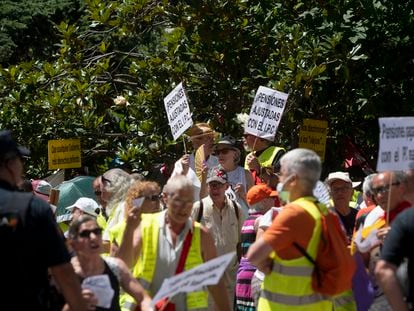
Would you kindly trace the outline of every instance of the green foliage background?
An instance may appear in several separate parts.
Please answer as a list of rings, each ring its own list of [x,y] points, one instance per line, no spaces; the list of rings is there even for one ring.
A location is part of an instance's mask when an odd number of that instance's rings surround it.
[[[47,139],[81,137],[85,163],[94,173],[106,169],[111,158],[117,156],[144,171],[157,162],[171,163],[183,153],[182,141],[173,142],[162,100],[181,80],[185,84],[193,114],[193,120],[210,122],[221,132],[240,136],[243,129],[233,121],[236,113],[249,112],[255,91],[261,84],[291,94],[279,130],[278,143],[290,149],[297,145],[300,122],[304,118],[324,119],[330,123],[325,166],[326,171],[339,168],[343,160],[343,140],[348,136],[364,151],[370,162],[375,163],[378,135],[377,117],[382,116],[405,116],[413,114],[414,82],[413,42],[414,26],[413,1],[322,1],[310,0],[276,1],[272,0],[196,1],[160,1],[138,0],[108,1],[95,0],[77,1],[39,1],[3,1],[0,5],[1,18],[0,49],[0,127],[13,129],[20,142],[29,145],[33,152],[28,175],[44,176],[47,172]],[[129,105],[116,105],[113,100],[118,96],[124,97]]]

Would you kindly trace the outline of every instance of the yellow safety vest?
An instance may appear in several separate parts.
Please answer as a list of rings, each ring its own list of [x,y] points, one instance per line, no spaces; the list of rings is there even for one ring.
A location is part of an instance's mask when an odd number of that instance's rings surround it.
[[[259,303],[258,310],[274,310],[321,311],[332,311],[333,305],[330,298],[318,293],[314,292],[312,288],[312,280],[313,264],[303,256],[298,258],[286,260],[282,259],[275,253],[273,253],[273,265],[272,272],[265,277],[262,287],[262,291]],[[315,199],[311,197],[304,197],[294,201],[292,204],[300,205],[310,214],[315,221],[315,225],[312,236],[306,249],[307,253],[313,258],[317,258],[316,257],[321,235],[321,215],[318,209],[314,203]]]
[[[285,149],[280,147],[272,146],[271,146],[267,148],[258,156],[258,160],[259,162],[261,167],[272,167],[273,162],[278,152],[282,150],[285,151]],[[244,165],[245,169],[249,169],[246,160]]]
[[[134,277],[138,278],[143,287],[148,290],[152,281],[156,267],[156,262],[158,246],[159,224],[162,213],[158,213],[154,214],[143,214],[141,223],[142,245],[142,250],[137,263],[134,267],[133,272]],[[184,271],[189,270],[203,263],[203,259],[201,255],[200,225],[198,222],[194,222],[194,228],[191,245],[189,251],[184,267]],[[199,291],[197,292],[187,293],[186,298],[187,310],[191,310],[206,309],[208,306],[208,295],[206,291]]]

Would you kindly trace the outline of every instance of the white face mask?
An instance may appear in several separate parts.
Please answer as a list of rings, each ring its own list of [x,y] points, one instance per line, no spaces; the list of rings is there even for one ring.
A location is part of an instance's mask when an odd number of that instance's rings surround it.
[[[293,175],[290,175],[285,181],[284,183],[280,182],[277,185],[276,190],[278,193],[279,198],[283,201],[287,203],[291,202],[290,201],[290,191],[283,190],[285,185]]]

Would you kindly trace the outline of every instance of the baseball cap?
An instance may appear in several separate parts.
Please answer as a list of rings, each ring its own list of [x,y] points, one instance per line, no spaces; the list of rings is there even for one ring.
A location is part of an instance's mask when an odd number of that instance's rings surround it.
[[[32,185],[34,193],[36,196],[46,201],[50,200],[49,199],[50,189],[51,191],[52,187],[51,184],[44,180],[32,180]]]
[[[4,131],[0,131],[0,155],[7,154],[5,153],[11,152],[15,152],[20,156],[29,156],[30,154],[30,150],[25,147],[17,145],[15,141],[13,140],[12,133],[10,130],[2,130]]]
[[[252,205],[257,203],[267,198],[271,197],[275,197],[278,195],[277,191],[276,191],[271,188],[266,184],[259,184],[251,187],[248,191],[246,197],[246,199],[249,205]]]
[[[352,181],[349,176],[349,174],[348,172],[344,172],[339,171],[331,173],[330,173],[325,181],[325,182],[329,187],[334,181],[338,180],[342,180],[343,181],[351,184],[353,188],[354,188],[361,184],[361,182],[352,182]]]
[[[99,216],[96,212],[96,211],[99,207],[99,206],[95,200],[85,197],[81,197],[72,205],[66,208],[66,210],[72,211],[75,207],[79,209],[85,213],[95,217]]]
[[[209,183],[215,181],[219,182],[223,184],[228,182],[228,177],[226,172],[220,167],[214,167],[208,172],[207,181],[205,182]]]

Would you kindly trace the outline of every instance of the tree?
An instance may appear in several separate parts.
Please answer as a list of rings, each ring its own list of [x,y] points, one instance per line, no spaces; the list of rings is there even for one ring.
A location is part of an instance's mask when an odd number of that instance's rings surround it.
[[[410,15],[414,4],[392,1],[385,6],[379,1],[276,1],[204,1],[195,3],[188,1],[111,1],[87,0],[83,17],[74,22],[60,22],[56,29],[60,37],[59,51],[47,60],[40,59],[11,65],[1,70],[0,96],[3,107],[0,117],[0,126],[14,129],[35,151],[32,172],[45,172],[45,142],[51,138],[81,137],[84,149],[90,151],[84,160],[95,165],[95,170],[104,169],[105,156],[117,156],[146,171],[155,162],[171,162],[182,153],[182,143],[172,141],[162,99],[182,80],[190,97],[194,120],[210,121],[219,131],[240,136],[241,130],[234,122],[235,113],[249,111],[255,92],[260,84],[290,93],[288,104],[280,126],[278,140],[288,148],[296,146],[300,123],[303,118],[325,119],[329,121],[329,134],[326,170],[338,168],[341,164],[339,153],[345,137],[351,137],[366,153],[372,162],[376,156],[378,129],[377,116],[408,115],[413,112],[413,72],[412,51],[413,21]],[[93,150],[111,150],[97,161]]]

